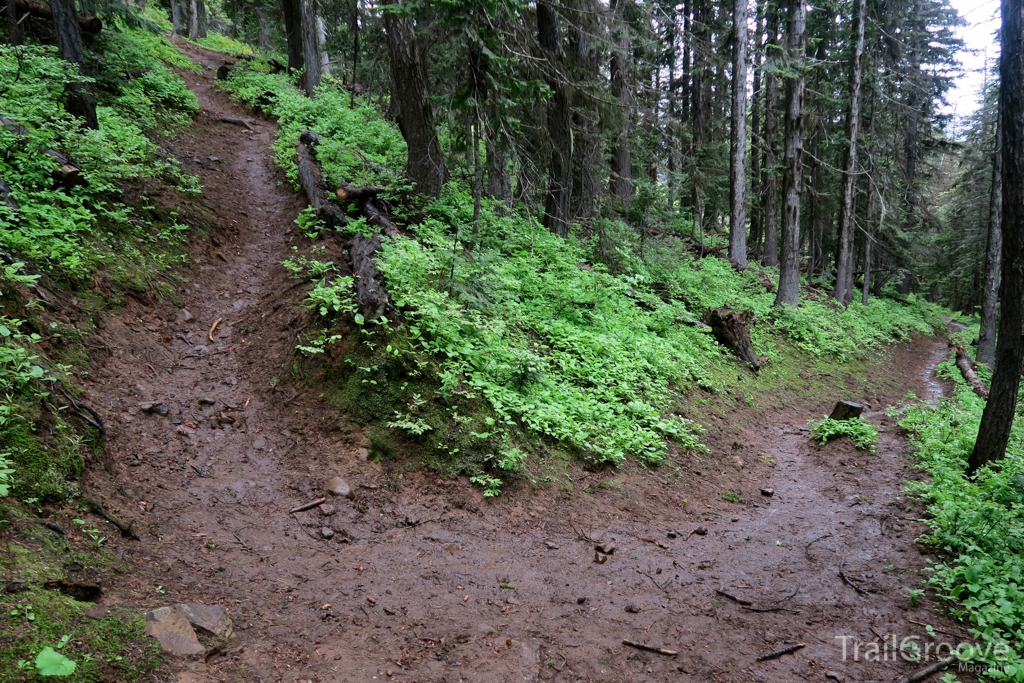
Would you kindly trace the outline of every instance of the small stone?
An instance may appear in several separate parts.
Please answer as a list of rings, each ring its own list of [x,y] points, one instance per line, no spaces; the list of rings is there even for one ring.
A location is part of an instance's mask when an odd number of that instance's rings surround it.
[[[678,534],[674,531],[668,531],[666,536],[670,539],[676,539]]]
[[[738,470],[736,471],[742,471],[745,465],[743,459],[739,456],[733,456],[729,458],[730,464]]]
[[[700,536],[704,536],[708,534],[708,530],[705,526],[700,526],[695,528],[692,533]]]
[[[139,404],[139,409],[143,412],[150,414],[157,414],[161,416],[167,416],[169,413],[169,409],[166,404],[159,402],[143,402]]]
[[[212,162],[218,162],[220,161],[218,157],[214,156],[209,156],[208,159]]]
[[[761,494],[765,496],[770,497],[774,495],[774,489],[770,488],[761,488],[760,490]]]
[[[544,545],[545,543],[546,548],[553,550],[559,549],[558,545],[554,543],[549,541],[545,541]]]
[[[642,610],[638,605],[631,603],[625,607],[625,611],[632,613],[638,613]]]
[[[482,636],[487,636],[494,635],[496,632],[494,628],[489,625],[485,623],[480,623],[477,628],[477,632]]]
[[[208,396],[204,396],[199,399],[198,403],[201,405],[214,405],[216,402],[216,400]]]
[[[234,637],[234,628],[232,620],[228,617],[222,607],[215,605],[207,605],[199,603],[185,603],[174,606],[176,610],[188,619],[189,623],[227,642],[231,641]]]
[[[582,605],[586,603],[587,599],[587,597],[583,596],[577,598],[577,603],[578,605]]]
[[[327,482],[324,488],[325,492],[331,495],[341,497],[352,499],[354,496],[351,488],[347,481],[340,477],[334,477]]]
[[[193,314],[192,314],[186,309],[182,309],[183,320],[186,322],[191,322],[194,318]]]
[[[337,508],[331,504],[325,503],[320,505],[319,510],[322,515],[328,517],[333,515],[337,513]]]
[[[146,614],[146,623],[145,632],[156,640],[163,651],[176,656],[185,656],[198,655],[204,653],[205,649],[198,639],[188,619],[183,614],[172,607],[164,607],[152,611]]]
[[[331,528],[327,527],[323,527],[321,530],[321,534],[325,539],[329,539],[333,537],[335,533]]]

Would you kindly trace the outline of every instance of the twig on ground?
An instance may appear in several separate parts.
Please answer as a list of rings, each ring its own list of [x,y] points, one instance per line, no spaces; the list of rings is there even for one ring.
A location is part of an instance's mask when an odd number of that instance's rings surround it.
[[[749,611],[759,613],[784,612],[795,614],[801,614],[800,610],[795,610],[787,608],[779,607],[760,608],[751,606],[743,605],[742,608]]]
[[[210,328],[208,334],[208,338],[210,342],[215,342],[213,335],[217,327],[222,321],[224,317],[220,317],[216,319]]]
[[[83,496],[83,499],[91,511],[103,518],[112,524],[118,529],[122,536],[131,538],[135,540],[142,540],[133,532],[132,528],[134,521],[126,525],[109,513],[105,508],[102,503],[88,496]]]
[[[751,601],[745,600],[732,595],[724,590],[719,589],[714,591],[719,595],[735,602],[745,607],[750,606],[753,604]]]
[[[288,514],[293,514],[298,512],[302,512],[316,507],[326,502],[326,497],[321,497],[305,504],[300,505],[290,510]]]
[[[802,643],[797,643],[762,655],[757,657],[757,661],[765,661],[775,659],[787,654],[790,654],[806,646]]]
[[[936,661],[930,665],[921,669],[913,674],[901,680],[900,683],[917,683],[937,672],[945,668],[957,660],[955,656],[950,657]]]
[[[659,648],[636,642],[624,638],[623,644],[634,648],[650,652],[667,656],[676,656],[677,652],[676,651],[663,648]]]
[[[857,593],[862,595],[867,594],[867,591],[854,583],[846,574],[843,568],[845,564],[845,560],[840,566],[838,573],[839,576],[843,581],[845,583],[854,589]]]
[[[809,554],[809,549],[811,545],[819,541],[832,536],[830,532],[829,534],[825,534],[814,539],[806,544],[804,549],[805,555],[809,561],[813,561],[817,558]]]

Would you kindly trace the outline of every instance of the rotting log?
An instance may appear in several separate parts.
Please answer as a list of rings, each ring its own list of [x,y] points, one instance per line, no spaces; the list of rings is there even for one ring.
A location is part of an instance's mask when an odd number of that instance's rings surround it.
[[[13,211],[18,211],[20,207],[15,199],[13,198],[11,190],[8,184],[0,177],[0,198],[2,198],[4,204]]]
[[[858,403],[847,401],[838,401],[829,417],[829,418],[838,421],[854,419],[860,417],[863,411],[863,405]]]
[[[396,227],[385,214],[378,209],[374,202],[370,201],[366,201],[359,206],[370,223],[380,228],[384,234],[390,237],[397,237],[400,233]]]
[[[755,371],[760,370],[761,364],[754,350],[750,337],[750,329],[755,321],[755,315],[750,311],[739,312],[726,307],[715,309],[710,309],[705,313],[704,321],[711,329],[716,339],[749,365]]]
[[[20,11],[39,18],[53,21],[53,15],[51,7],[46,3],[36,0],[15,0],[15,8]],[[81,31],[86,33],[97,34],[101,32],[103,24],[101,19],[96,16],[77,14],[77,20]]]
[[[363,201],[373,200],[379,194],[384,191],[384,188],[377,186],[353,186],[343,182],[335,191],[335,195],[339,201],[348,201],[356,203]]]
[[[56,161],[58,165],[51,175],[52,178],[66,188],[87,184],[80,168],[71,163],[65,155],[53,149],[46,149],[42,152]],[[9,118],[0,115],[0,127],[4,127],[20,138],[28,137],[30,133],[28,129]],[[5,195],[5,204],[8,199]]]
[[[954,348],[956,356],[956,363],[968,385],[981,398],[987,400],[989,396],[989,390],[975,373],[973,367],[973,362],[967,354],[963,345],[956,345]]]
[[[384,288],[384,279],[375,262],[375,257],[381,246],[381,239],[379,235],[369,237],[357,235],[349,242],[349,249],[358,305],[365,322],[376,320],[384,316],[391,307],[390,301]]]
[[[696,254],[700,258],[711,256],[722,258],[726,258],[725,253],[729,245],[710,246],[702,243],[692,236],[672,229],[663,230],[648,228],[646,234],[654,236],[671,236],[686,242]]]
[[[216,80],[227,80],[229,76],[234,70],[233,66],[227,64],[223,64],[219,66],[216,72]]]
[[[339,206],[328,199],[328,190],[323,175],[322,167],[316,156],[315,145],[320,143],[321,138],[309,130],[304,130],[300,135],[296,150],[300,183],[310,205],[314,207],[318,217],[331,227],[340,227],[348,224],[347,219]]]

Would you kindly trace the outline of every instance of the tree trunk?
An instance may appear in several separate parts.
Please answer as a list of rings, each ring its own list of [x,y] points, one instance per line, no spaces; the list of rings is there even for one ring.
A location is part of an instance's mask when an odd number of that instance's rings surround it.
[[[257,5],[255,12],[257,19],[257,43],[260,54],[269,54],[271,50],[271,21],[266,9]]]
[[[198,0],[190,0],[188,40],[193,41],[198,39],[199,28],[198,21],[199,14],[198,7]]]
[[[755,371],[760,370],[760,363],[752,345],[750,334],[750,329],[755,321],[754,314],[750,311],[738,312],[727,307],[716,309],[709,309],[704,316],[704,323],[710,327],[717,341],[730,349],[733,353],[746,362]]]
[[[507,151],[504,139],[492,124],[485,127],[485,136],[487,183],[486,194],[492,198],[507,203],[511,202],[511,178],[508,166]]]
[[[197,25],[197,39],[202,39],[207,37],[207,33],[208,27],[206,7],[204,0],[197,0],[196,8],[197,12],[196,27]]]
[[[730,235],[729,258],[737,269],[742,270],[747,267],[746,198],[747,96],[747,0],[734,0],[733,15],[733,56],[730,158]]]
[[[986,401],[989,397],[989,391],[978,377],[974,371],[972,362],[967,354],[963,345],[955,345],[955,350],[956,364],[960,370],[965,381],[975,394]]]
[[[563,238],[568,236],[570,224],[571,196],[571,160],[572,146],[571,111],[566,84],[558,74],[550,74],[546,80],[554,95],[548,105],[547,125],[552,147],[549,171],[549,187],[545,199],[543,224],[547,229]],[[551,4],[545,0],[539,0],[536,7],[539,43],[552,68],[560,68],[563,54],[558,16]]]
[[[1002,243],[1001,221],[1002,183],[1001,128],[997,119],[990,199],[988,231],[981,313],[981,318],[977,359],[991,368],[995,359],[996,337],[996,328],[998,315]]]
[[[785,140],[784,147],[784,198],[782,222],[782,253],[779,285],[775,305],[797,306],[799,298],[800,216],[802,184],[802,166],[804,123],[806,29],[806,9],[805,0],[789,0],[789,12],[786,42],[788,67],[793,73],[786,78]]]
[[[172,34],[178,36],[183,35],[184,29],[184,23],[182,13],[182,4],[183,0],[170,0],[171,6]]]
[[[701,160],[707,140],[707,123],[709,118],[710,92],[710,68],[707,54],[711,49],[707,2],[698,1],[693,13],[692,38],[695,47],[691,50],[692,56],[691,113],[690,118],[692,135],[691,139],[693,224],[703,243],[705,230],[704,193],[704,169]]]
[[[51,0],[50,6],[52,11],[59,52],[62,59],[77,66],[80,74],[84,72],[85,57],[78,19],[73,0]],[[95,99],[88,84],[84,83],[72,83],[67,86],[66,107],[69,114],[82,119],[87,128],[98,129]]]
[[[866,0],[857,0],[853,31],[853,43],[850,68],[850,100],[846,120],[847,142],[843,178],[843,190],[840,217],[838,253],[834,298],[841,303],[849,304],[852,299],[853,285],[853,248],[855,225],[856,184],[858,160],[858,136],[860,121],[861,95],[863,76],[863,57],[865,42],[865,26]]]
[[[869,176],[868,183],[868,193],[865,226],[864,269],[861,304],[865,306],[868,306],[871,286],[872,265],[874,236],[873,231],[873,213],[875,197],[873,180]]]
[[[322,17],[316,16],[316,23],[317,42],[319,58],[322,74],[330,74],[330,59],[329,54],[326,49],[327,34],[326,25]]]
[[[305,69],[302,79],[302,87],[308,98],[313,98],[316,90],[320,83],[321,75],[321,66],[315,7],[315,0],[298,0],[300,13],[300,30],[303,58]]]
[[[632,55],[627,26],[622,13],[625,2],[611,1],[611,8],[616,14],[614,21],[618,35],[615,46],[612,50],[610,65],[610,85],[611,95],[620,103],[620,116],[615,119],[620,126],[612,144],[611,157],[610,191],[615,197],[626,198],[632,194],[633,188],[631,179],[632,159],[630,144],[630,119],[633,107],[629,74],[629,62]]]
[[[1014,417],[1024,355],[1024,4],[1018,0],[1002,0],[1002,23],[1000,67],[1000,112],[1002,167],[1002,256],[1003,270],[1000,288],[1001,311],[996,350],[995,367],[988,400],[980,424],[978,438],[969,460],[969,471],[973,473],[986,464],[1004,458]]]
[[[303,69],[304,63],[304,55],[302,43],[301,16],[300,4],[303,0],[281,0],[284,23],[289,70],[299,71]]]
[[[6,0],[5,14],[7,22],[8,32],[8,41],[10,45],[15,46],[23,45],[25,41],[25,33],[23,24],[19,20],[19,14],[15,0]]]
[[[779,59],[777,44],[779,32],[779,10],[774,3],[769,3],[766,22],[769,46],[766,50],[766,63],[763,131],[764,159],[762,170],[762,184],[764,189],[763,210],[764,246],[762,261],[766,266],[777,266],[779,262],[778,228],[779,224],[779,202],[778,151],[777,147],[778,129],[779,90],[777,70]]]
[[[748,255],[760,254],[763,231],[763,208],[761,202],[763,198],[762,175],[761,168],[763,141],[760,137],[759,123],[762,115],[763,83],[762,66],[763,62],[764,12],[766,4],[764,0],[756,0],[755,35],[754,51],[752,59],[753,79],[751,98],[751,146],[750,153],[751,169],[750,173],[751,185],[750,228],[748,242]]]

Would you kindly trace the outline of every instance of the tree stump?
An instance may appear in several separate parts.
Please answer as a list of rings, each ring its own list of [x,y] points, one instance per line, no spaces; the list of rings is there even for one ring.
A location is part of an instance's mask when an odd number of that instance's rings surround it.
[[[847,420],[859,418],[863,411],[863,405],[858,403],[846,401],[838,401],[829,417],[834,420]]]
[[[381,240],[379,235],[368,237],[357,235],[348,243],[359,309],[366,323],[375,320],[385,315],[391,305],[384,287],[384,276],[375,265],[375,256],[381,246]]]
[[[755,322],[754,314],[750,311],[738,312],[726,307],[715,309],[710,309],[705,313],[704,321],[711,329],[716,339],[749,365],[754,371],[758,371],[761,365],[752,345],[750,337],[750,328]]]

